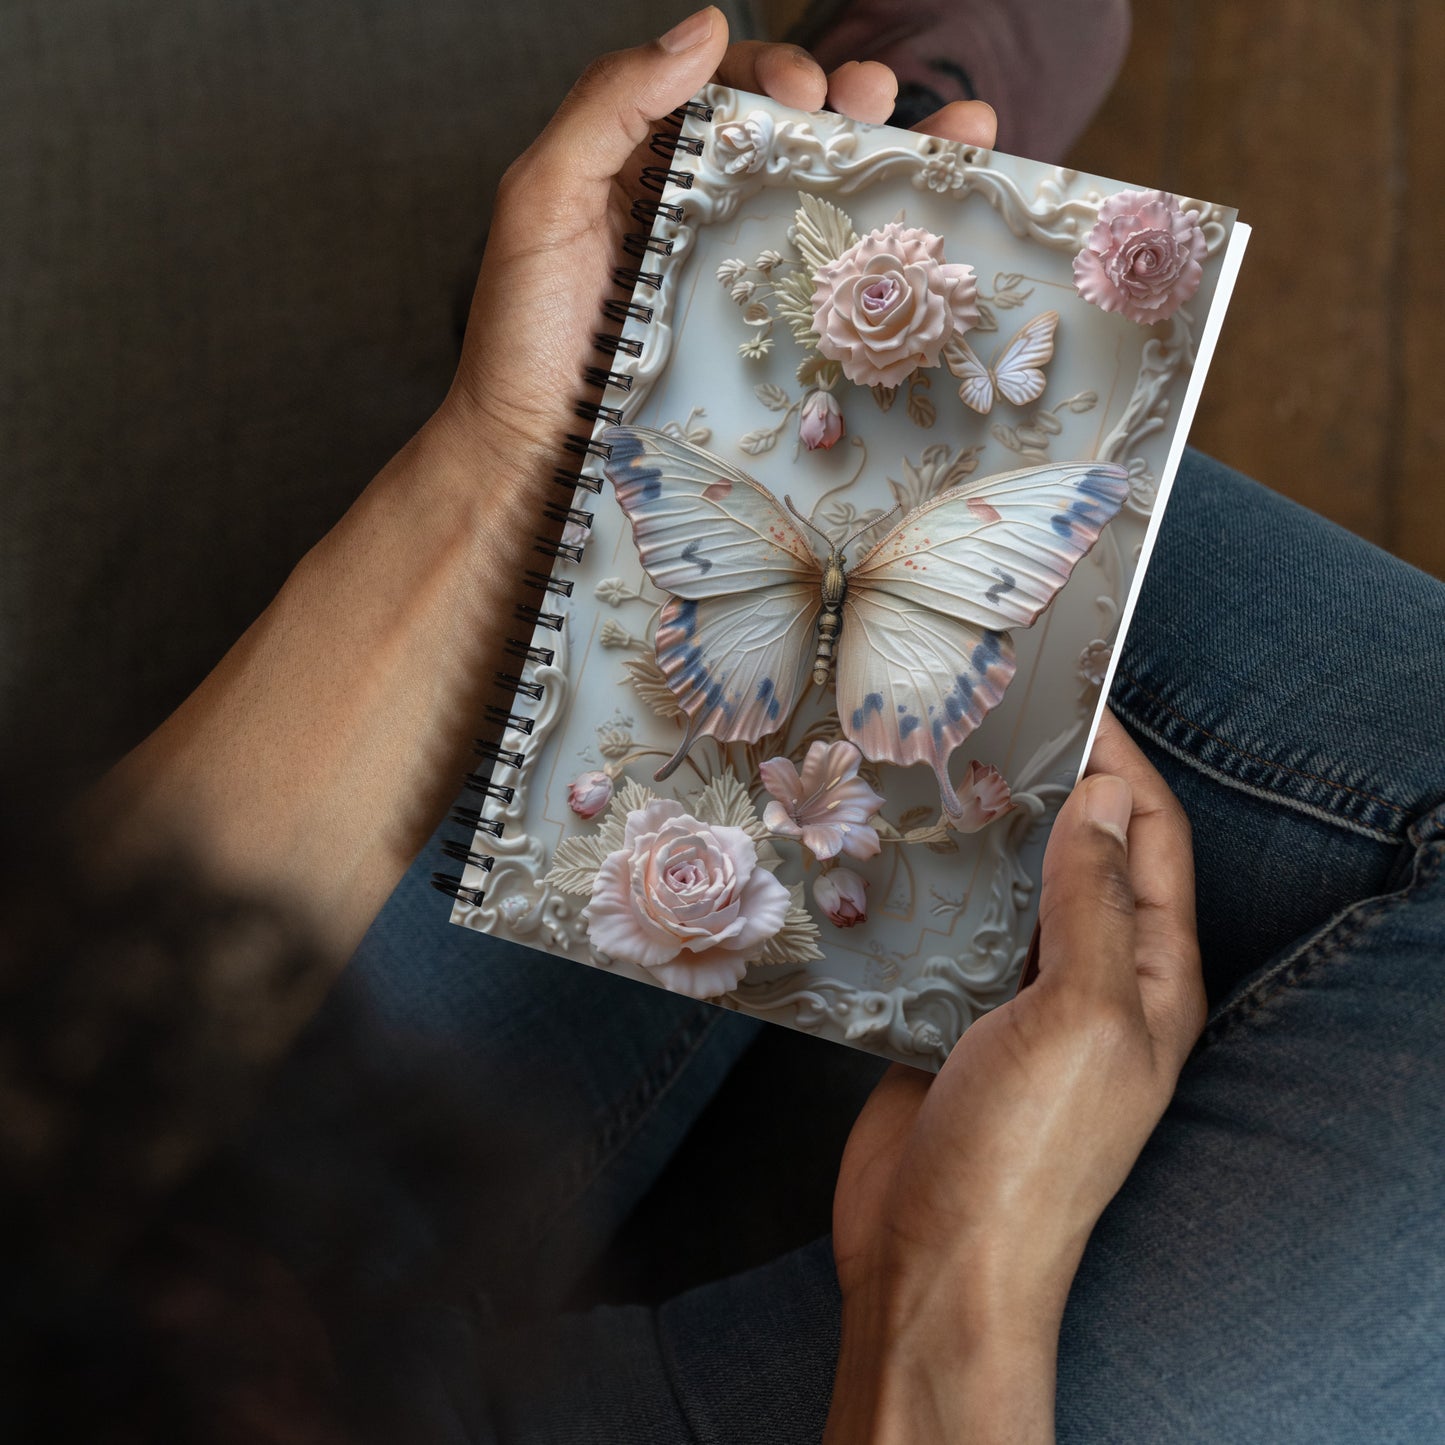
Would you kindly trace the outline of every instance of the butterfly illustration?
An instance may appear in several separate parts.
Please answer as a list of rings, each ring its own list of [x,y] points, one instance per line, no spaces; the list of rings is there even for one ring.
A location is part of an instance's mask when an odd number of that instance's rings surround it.
[[[949,756],[1001,699],[1016,669],[1008,627],[1032,625],[1129,495],[1125,472],[1096,462],[1059,464],[967,481],[908,512],[849,569],[843,551],[859,533],[837,544],[819,532],[827,551],[821,560],[808,537],[814,525],[740,470],[696,447],[655,430],[610,426],[599,435],[611,450],[604,467],[632,528],[641,566],[667,597],[655,634],[656,660],[688,721],[682,743],[655,776],[666,779],[703,734],[721,742],[754,741],[784,726],[810,676],[824,686],[836,669],[836,699],[842,731],[870,761],[931,766],[948,813],[963,812],[948,775]]]
[[[948,368],[961,379],[960,396],[969,407],[983,415],[990,412],[998,395],[1020,408],[1036,400],[1045,390],[1046,380],[1043,368],[1053,355],[1053,339],[1060,315],[1052,309],[1028,321],[999,353],[991,367],[983,363],[966,340],[960,338],[950,343],[947,353]]]

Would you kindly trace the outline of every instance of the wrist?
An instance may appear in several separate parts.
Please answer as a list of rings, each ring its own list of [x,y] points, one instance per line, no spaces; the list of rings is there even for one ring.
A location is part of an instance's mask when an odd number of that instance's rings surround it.
[[[1001,1312],[982,1318],[961,1309],[902,1318],[893,1312],[882,1315],[845,1306],[841,1346],[825,1445],[939,1445],[966,1439],[973,1445],[1046,1445],[1052,1441],[1058,1324],[1043,1325],[1031,1316]]]
[[[978,1252],[949,1266],[934,1260],[928,1270],[872,1271],[845,1290],[842,1341],[826,1445],[916,1445],[955,1440],[1033,1442],[1052,1440],[1054,1384],[1059,1327],[1072,1273],[1031,1272],[1026,1261]]]

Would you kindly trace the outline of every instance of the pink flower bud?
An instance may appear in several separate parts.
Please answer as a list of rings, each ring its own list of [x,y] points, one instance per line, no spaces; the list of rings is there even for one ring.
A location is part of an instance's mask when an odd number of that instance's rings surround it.
[[[567,800],[572,811],[584,820],[590,820],[604,810],[611,800],[613,789],[612,779],[603,771],[589,771],[581,774],[568,785]]]
[[[799,424],[799,437],[810,450],[829,449],[846,433],[840,404],[831,392],[815,388],[803,401]]]
[[[995,767],[972,760],[957,792],[963,804],[963,812],[959,817],[950,819],[950,826],[959,832],[970,833],[978,831],[997,818],[1005,815],[1014,808],[1009,785]]]
[[[846,867],[838,867],[814,880],[813,891],[815,903],[834,925],[846,929],[867,920],[866,901],[867,880]]]

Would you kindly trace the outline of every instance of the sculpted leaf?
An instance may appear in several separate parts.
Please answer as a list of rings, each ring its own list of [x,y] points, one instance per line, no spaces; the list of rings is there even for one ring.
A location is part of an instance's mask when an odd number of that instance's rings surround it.
[[[922,505],[949,487],[956,485],[976,470],[982,446],[960,448],[955,455],[946,444],[939,443],[926,448],[917,467],[908,458],[903,459],[903,481],[888,480],[895,499],[905,513]]]
[[[971,330],[983,333],[995,332],[998,328],[997,320],[992,308],[980,299],[977,303],[978,315],[979,319]]]
[[[1075,414],[1082,414],[1092,410],[1098,401],[1097,393],[1091,390],[1087,390],[1072,397],[1060,404]]]
[[[665,719],[681,718],[684,714],[653,655],[649,655],[627,661],[624,665],[632,687],[640,699],[654,714]]]
[[[799,192],[800,204],[790,236],[810,273],[815,272],[829,262],[836,259],[857,242],[859,238],[851,220],[841,209],[820,197]]]
[[[781,930],[765,943],[755,962],[762,965],[799,964],[821,959],[824,955],[819,945],[820,937],[818,926],[803,903],[803,885],[794,884],[789,887],[790,904]]]
[[[778,315],[787,323],[798,344],[811,347],[816,340],[813,324],[812,296],[814,287],[810,275],[794,267],[780,276],[775,274],[773,298]]]
[[[782,388],[772,383],[762,383],[754,387],[755,394],[765,407],[774,411],[786,410],[790,403],[788,395]]]
[[[740,439],[738,445],[742,450],[750,455],[759,455],[772,450],[776,443],[777,435],[776,430],[763,429],[754,431],[747,434]]]
[[[1032,418],[1032,425],[1041,432],[1050,435],[1058,435],[1062,430],[1062,424],[1052,412],[1045,410],[1041,410]]]
[[[977,470],[983,445],[961,448],[953,459],[941,472],[936,483],[935,492],[945,490],[959,484]]]
[[[890,410],[896,398],[898,388],[874,384],[870,389],[880,410],[886,413]]]
[[[597,873],[611,849],[604,845],[600,833],[578,835],[563,839],[557,846],[553,854],[553,863],[543,880],[565,893],[590,897],[594,887]],[[618,846],[622,843],[619,835]]]
[[[746,788],[731,770],[725,770],[715,775],[702,790],[695,805],[695,815],[704,821],[743,829],[756,843],[768,839],[768,833]]]
[[[936,419],[936,408],[930,399],[910,391],[906,403],[908,418],[916,425],[922,427],[931,427]]]
[[[841,368],[838,363],[815,352],[800,362],[796,373],[797,379],[801,385],[831,390],[841,378]]]

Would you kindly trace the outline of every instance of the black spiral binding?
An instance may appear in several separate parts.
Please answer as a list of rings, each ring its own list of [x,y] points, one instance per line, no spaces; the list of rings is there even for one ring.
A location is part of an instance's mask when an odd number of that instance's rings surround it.
[[[481,807],[456,806],[449,821],[469,830],[470,841],[445,840],[442,851],[449,860],[485,874],[492,870],[496,856],[476,849],[476,837],[502,838],[504,821],[484,816],[487,801],[510,805],[516,787],[497,777],[499,770],[516,774],[524,764],[526,754],[505,744],[505,732],[530,736],[535,719],[518,710],[518,701],[541,702],[547,685],[526,674],[527,667],[547,668],[554,662],[554,650],[522,637],[509,637],[503,650],[519,664],[515,671],[497,672],[494,680],[510,699],[508,706],[486,708],[489,734],[476,739],[472,748],[481,765],[464,778],[466,788],[479,796]],[[580,563],[587,543],[568,536],[567,527],[589,533],[595,514],[576,504],[577,492],[601,493],[604,480],[587,468],[594,459],[606,460],[611,448],[592,433],[624,419],[621,406],[586,398],[575,403],[575,415],[593,425],[589,434],[569,433],[564,445],[578,464],[557,467],[553,479],[569,496],[548,504],[542,511],[551,528],[536,535],[533,549],[553,562]],[[633,219],[649,229],[625,234],[624,253],[644,264],[614,267],[612,281],[629,295],[604,302],[604,317],[616,324],[651,325],[654,311],[647,297],[661,288],[663,277],[656,264],[673,254],[674,242],[654,232],[684,218],[681,206],[642,196],[630,207]],[[679,133],[686,120],[711,121],[712,106],[692,100],[671,114],[678,128],[654,133],[648,148],[666,164],[644,166],[640,183],[659,198],[669,185],[685,191],[693,185],[692,173],[675,168],[677,155],[700,156],[704,141]],[[604,395],[610,390],[623,395],[632,389],[632,375],[615,369],[616,358],[641,356],[644,344],[634,336],[599,331],[593,341],[607,364],[586,367],[584,381]],[[535,631],[561,631],[566,614],[553,610],[551,601],[518,602],[513,609],[516,620]],[[455,873],[439,871],[432,874],[432,886],[472,907],[481,905],[485,890]],[[528,569],[523,580],[542,599],[570,599],[574,583],[547,571]]]

